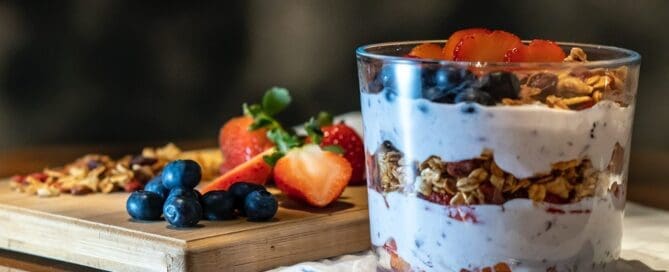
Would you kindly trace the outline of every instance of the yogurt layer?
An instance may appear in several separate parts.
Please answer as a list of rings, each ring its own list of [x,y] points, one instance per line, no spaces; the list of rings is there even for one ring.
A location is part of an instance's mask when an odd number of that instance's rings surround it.
[[[389,141],[402,152],[408,159],[422,161],[432,155],[440,156],[442,160],[452,162],[476,158],[486,149],[493,151],[497,165],[518,178],[525,178],[549,172],[553,163],[575,159],[589,158],[597,170],[604,170],[611,160],[611,156],[616,142],[628,151],[634,109],[632,106],[622,107],[611,101],[601,101],[589,109],[577,111],[554,109],[539,105],[507,106],[484,107],[477,104],[448,104],[434,103],[421,98],[415,99],[396,96],[388,91],[378,93],[361,93],[365,144],[368,152],[373,154],[384,141]]]
[[[415,271],[456,271],[486,267],[505,261],[514,271],[545,271],[553,266],[558,271],[591,271],[603,268],[619,256],[622,233],[623,210],[614,207],[614,200],[610,194],[603,198],[587,198],[577,203],[562,205],[535,203],[527,199],[514,199],[502,205],[452,206],[443,206],[409,195],[393,192],[384,195],[368,189],[372,245],[379,248],[392,238],[396,242],[398,255],[412,266]],[[383,256],[383,249],[376,250]]]

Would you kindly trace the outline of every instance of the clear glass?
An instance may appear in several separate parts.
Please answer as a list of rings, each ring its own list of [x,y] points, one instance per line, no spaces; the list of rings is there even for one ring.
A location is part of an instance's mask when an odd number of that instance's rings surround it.
[[[445,41],[415,41],[364,46],[357,49],[357,58],[366,151],[371,238],[380,271],[588,271],[605,270],[620,254],[631,135],[640,59],[636,52],[619,48],[598,45],[559,43],[567,53],[574,47],[581,48],[588,58],[588,62],[528,63],[503,63],[457,62],[403,57],[416,45],[426,42],[441,43]],[[572,60],[581,56],[575,51]]]

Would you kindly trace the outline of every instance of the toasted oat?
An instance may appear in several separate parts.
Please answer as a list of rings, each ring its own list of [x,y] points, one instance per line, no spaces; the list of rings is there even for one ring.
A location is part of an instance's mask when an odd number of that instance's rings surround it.
[[[571,76],[560,77],[557,86],[557,92],[560,96],[565,97],[571,97],[576,96],[589,95],[593,92],[594,88],[584,82],[579,78]]]
[[[534,201],[539,202],[543,201],[546,195],[546,189],[545,185],[539,184],[531,184],[528,190],[528,197]]]
[[[563,109],[569,109],[569,107],[561,101],[563,100],[557,96],[551,95],[546,98],[546,103],[551,107],[553,107]]]
[[[466,200],[466,196],[462,192],[458,192],[452,197],[449,204],[452,205],[462,205],[467,204]]]
[[[573,187],[566,179],[562,177],[559,177],[554,180],[545,184],[546,191],[553,194],[557,195],[564,199],[570,198],[569,197],[569,195]]]
[[[579,165],[580,164],[580,160],[572,160],[568,161],[560,162],[552,164],[552,168],[554,169],[561,170],[566,170],[570,168],[573,168]]]
[[[471,192],[477,189],[479,185],[482,181],[474,178],[464,177],[466,178],[461,178],[457,180],[456,184],[457,188],[460,192]]]
[[[490,177],[490,181],[492,185],[496,188],[500,190],[503,190],[505,182],[506,181],[504,177],[496,176],[497,175],[493,175]]]
[[[479,183],[484,181],[487,180],[488,176],[488,172],[483,168],[478,168],[474,170],[468,175],[468,178],[473,179],[474,179]]]
[[[30,175],[22,177],[23,182],[12,182],[12,186],[16,191],[43,196],[55,196],[61,193],[65,193],[78,195],[98,192],[109,193],[120,189],[130,182],[144,183],[159,173],[167,162],[186,156],[191,156],[200,164],[204,174],[217,172],[221,160],[219,151],[192,151],[186,154],[173,144],[169,144],[161,148],[145,148],[140,156],[126,156],[116,161],[104,155],[88,154],[61,168],[55,169],[44,169],[40,174],[47,178],[43,180],[37,180]],[[213,156],[214,152],[219,156]]]
[[[378,170],[381,176],[381,187],[385,192],[397,190],[401,188],[400,180],[398,177],[398,167],[400,167],[399,162],[402,158],[402,154],[398,151],[390,150],[391,151],[384,152],[380,154],[380,159],[378,163]]]
[[[589,96],[578,96],[580,97],[575,97],[567,98],[563,99],[562,102],[563,103],[569,107],[571,107],[579,105],[586,103],[590,103],[593,102],[593,98],[592,98]]]

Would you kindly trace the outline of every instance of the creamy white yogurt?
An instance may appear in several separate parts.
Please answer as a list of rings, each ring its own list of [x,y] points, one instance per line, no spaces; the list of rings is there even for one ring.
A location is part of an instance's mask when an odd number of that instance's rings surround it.
[[[414,99],[394,96],[386,91],[377,94],[361,93],[365,145],[368,152],[373,154],[385,140],[389,141],[402,152],[410,160],[422,161],[432,155],[440,156],[444,161],[459,161],[478,157],[485,148],[493,151],[495,162],[504,170],[519,178],[531,177],[537,174],[549,172],[553,163],[575,159],[589,158],[597,170],[604,170],[609,163],[616,143],[621,145],[628,153],[634,108],[632,106],[622,107],[610,101],[603,101],[588,109],[580,111],[552,109],[542,105],[507,106],[484,107],[477,104],[447,104],[433,103],[422,98]]]
[[[514,272],[541,271],[553,267],[559,271],[590,271],[603,269],[603,265],[617,258],[620,252],[623,212],[615,207],[611,196],[603,198],[588,198],[574,204],[562,205],[535,203],[527,199],[515,199],[500,205],[480,205],[456,208],[435,204],[411,195],[394,192],[383,195],[374,190],[368,190],[372,244],[376,247],[382,247],[389,239],[394,239],[399,256],[411,265],[414,271],[456,271],[486,267],[501,262],[509,264]],[[381,267],[388,267],[389,258],[381,258]],[[384,256],[383,249],[379,249],[380,255]],[[465,220],[454,219],[459,216]]]

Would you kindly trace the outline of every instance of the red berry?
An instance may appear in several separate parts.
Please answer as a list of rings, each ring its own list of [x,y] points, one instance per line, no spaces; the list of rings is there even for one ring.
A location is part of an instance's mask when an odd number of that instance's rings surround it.
[[[454,60],[459,61],[471,61],[494,62],[501,62],[505,60],[505,56],[508,51],[523,45],[520,40],[515,34],[503,31],[497,30],[489,33],[476,33],[468,35],[462,38],[456,46],[454,50]]]
[[[124,191],[127,192],[133,192],[141,189],[145,186],[137,180],[136,179],[132,179],[124,185]]]
[[[249,160],[259,154],[274,146],[274,144],[266,137],[267,129],[261,128],[250,132],[249,127],[253,123],[253,118],[246,116],[231,118],[220,130],[219,139],[220,148],[223,155],[224,161],[221,167],[221,173],[224,173]]]
[[[361,138],[355,130],[343,123],[333,125],[325,126],[321,128],[324,134],[321,144],[321,146],[338,145],[345,150],[344,157],[350,163],[353,170],[349,184],[352,185],[357,185],[364,184],[365,180],[365,156],[363,142]]]
[[[450,205],[451,196],[447,195],[449,194],[445,194],[437,193],[434,192],[428,196],[424,196],[423,198],[431,202],[442,205]]]
[[[457,45],[463,37],[473,34],[478,33],[490,33],[491,31],[487,29],[483,28],[472,28],[468,29],[465,29],[454,32],[448,39],[443,49],[443,57],[447,60],[454,60],[454,51]]]
[[[436,44],[430,43],[424,43],[414,47],[408,55],[410,57],[416,58],[437,59],[444,59],[442,51],[442,47]]]
[[[563,50],[555,43],[551,41],[535,39],[528,45],[523,45],[509,50],[505,55],[505,61],[512,62],[561,62],[566,56]]]
[[[303,201],[315,207],[324,207],[333,202],[341,195],[348,183],[351,177],[352,169],[350,164],[345,158],[338,154],[328,151],[322,150],[319,146],[312,144],[308,144],[302,147],[291,149],[285,156],[278,160],[274,168],[273,175],[276,185],[286,196]]]
[[[220,190],[228,190],[231,185],[238,182],[246,182],[264,185],[272,174],[272,167],[265,162],[263,158],[265,156],[273,153],[275,149],[269,149],[257,155],[245,162],[226,172],[203,187],[201,191],[204,194],[211,191]]]

